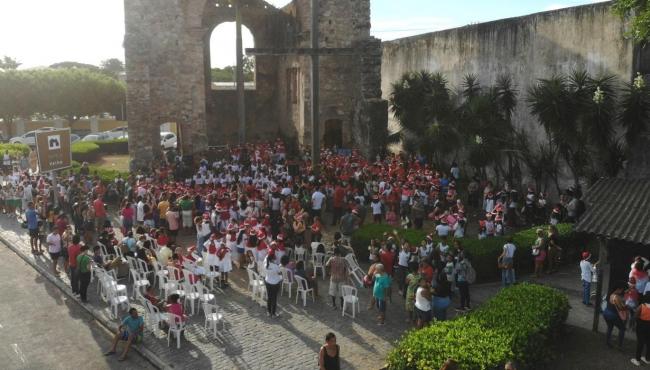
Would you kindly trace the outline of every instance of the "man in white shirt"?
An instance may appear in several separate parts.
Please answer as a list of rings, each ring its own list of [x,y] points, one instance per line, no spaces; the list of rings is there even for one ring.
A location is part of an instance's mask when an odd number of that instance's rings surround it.
[[[583,304],[589,306],[594,305],[590,302],[591,288],[591,284],[593,275],[596,271],[597,262],[593,264],[590,261],[592,255],[588,252],[582,252],[582,260],[580,263],[582,286],[583,284]]]
[[[320,187],[317,187],[313,194],[312,195],[312,217],[316,217],[317,215],[320,219],[321,217],[321,212],[324,200],[327,197],[321,192]]]
[[[512,237],[508,237],[506,244],[503,247],[503,251],[499,258],[502,271],[502,283],[505,288],[515,283],[515,279],[513,265],[513,261],[516,248]]]
[[[136,206],[136,220],[139,225],[142,225],[144,222],[145,211],[144,207],[145,205],[141,197],[138,197],[138,202]]]

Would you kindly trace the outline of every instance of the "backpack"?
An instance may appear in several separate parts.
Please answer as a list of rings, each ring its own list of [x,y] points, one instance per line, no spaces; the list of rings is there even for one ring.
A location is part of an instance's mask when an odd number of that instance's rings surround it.
[[[475,270],[469,261],[466,261],[467,265],[467,271],[466,278],[468,283],[471,284],[475,283],[476,279],[476,272]]]

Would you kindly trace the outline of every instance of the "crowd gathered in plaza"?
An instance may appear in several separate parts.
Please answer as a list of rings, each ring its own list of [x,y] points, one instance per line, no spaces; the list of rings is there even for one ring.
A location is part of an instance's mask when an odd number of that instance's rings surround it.
[[[334,309],[344,309],[352,288],[369,288],[373,294],[367,308],[377,310],[377,323],[383,326],[394,288],[403,301],[408,317],[398,318],[420,328],[435,320],[445,320],[454,294],[459,294],[458,313],[470,311],[470,285],[476,279],[470,256],[462,245],[469,228],[477,238],[492,238],[529,223],[549,223],[550,228],[537,230],[538,238],[533,246],[516,246],[509,237],[498,260],[505,287],[515,282],[513,260],[518,247],[531,248],[536,274],[555,271],[561,252],[556,224],[577,219],[581,211],[579,189],[562,197],[560,203],[548,206],[545,195],[529,186],[524,196],[506,182],[501,188],[477,177],[464,179],[456,162],[446,171],[435,169],[423,159],[400,153],[368,160],[355,151],[322,150],[320,172],[313,171],[307,150],[289,158],[281,140],[231,148],[220,155],[190,163],[169,151],[164,161],[110,183],[104,183],[84,165],[78,173],[55,177],[51,174],[35,175],[16,169],[6,171],[0,195],[0,203],[6,213],[20,212],[20,219],[29,234],[32,253],[38,256],[48,252],[53,274],[60,274],[60,259],[74,291],[85,303],[91,278],[97,277],[109,302],[123,294],[116,278],[121,265],[128,265],[135,296],[146,301],[147,314],[168,314],[167,326],[170,330],[187,321],[186,302],[194,291],[209,311],[215,287],[228,288],[228,274],[237,269],[246,269],[253,290],[263,291],[269,317],[278,317],[277,300],[285,282],[294,282],[306,297],[308,292],[317,297],[326,292]],[[359,261],[350,242],[355,231],[367,223],[384,223],[397,228],[431,229],[420,245],[411,245],[395,231],[376,236],[368,247],[370,261]],[[140,339],[145,325],[137,310],[129,310],[108,354],[114,354],[119,340],[128,341],[120,359],[124,359],[131,343]],[[338,368],[339,351],[334,335],[330,334],[319,356],[322,369]],[[319,288],[318,271],[319,266],[323,276],[329,271],[329,288]],[[369,266],[360,273],[360,263]]]

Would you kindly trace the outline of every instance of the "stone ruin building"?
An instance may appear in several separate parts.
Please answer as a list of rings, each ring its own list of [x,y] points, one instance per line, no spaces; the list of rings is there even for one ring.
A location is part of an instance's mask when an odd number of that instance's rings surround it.
[[[238,98],[236,89],[213,89],[210,71],[210,36],[219,24],[236,21],[235,8],[230,0],[125,0],[125,43],[128,92],[127,105],[131,157],[137,167],[160,157],[159,133],[161,123],[176,122],[179,133],[179,148],[185,156],[199,153],[211,146],[238,143]],[[381,98],[381,41],[370,36],[370,0],[319,0],[320,48],[349,49],[348,53],[325,55],[320,57],[320,136],[324,146],[360,147],[369,156],[378,146],[387,126],[387,102]],[[282,137],[303,144],[310,144],[312,131],[311,118],[310,55],[294,51],[311,47],[311,0],[294,0],[280,10],[262,0],[239,0],[242,24],[252,32],[256,49],[267,50],[266,54],[256,55],[255,89],[245,89],[246,141]]]

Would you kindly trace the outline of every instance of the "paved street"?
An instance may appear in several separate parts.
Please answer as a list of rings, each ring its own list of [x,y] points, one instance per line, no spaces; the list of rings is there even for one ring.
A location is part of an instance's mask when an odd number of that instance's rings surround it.
[[[154,368],[135,352],[131,352],[127,363],[119,363],[115,356],[108,358],[101,355],[110,345],[110,334],[93,319],[86,311],[38,273],[4,245],[0,243],[0,269],[3,281],[0,285],[0,295],[5,298],[0,301],[0,363],[0,367],[7,370],[18,369],[149,369]]]

